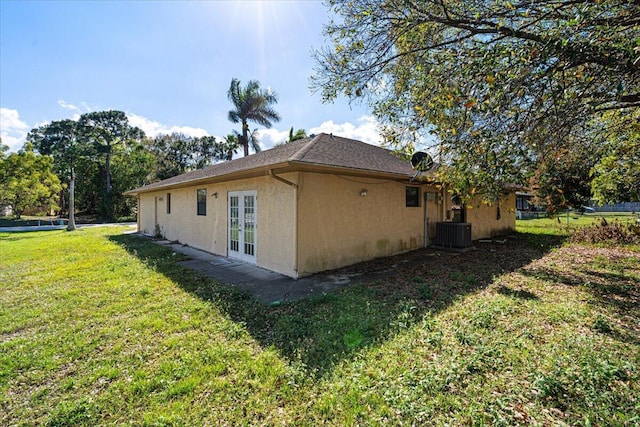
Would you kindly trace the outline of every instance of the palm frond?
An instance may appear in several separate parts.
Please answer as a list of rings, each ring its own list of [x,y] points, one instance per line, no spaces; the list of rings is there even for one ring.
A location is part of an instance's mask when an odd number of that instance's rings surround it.
[[[259,144],[258,131],[257,127],[248,136],[249,142],[254,151],[257,153],[261,151],[261,148]]]

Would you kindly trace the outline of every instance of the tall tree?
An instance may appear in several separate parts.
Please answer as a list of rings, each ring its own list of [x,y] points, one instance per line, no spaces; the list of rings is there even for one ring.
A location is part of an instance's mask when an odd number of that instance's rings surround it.
[[[10,204],[18,219],[26,209],[44,208],[50,210],[57,205],[57,193],[61,190],[59,178],[52,171],[53,158],[35,153],[31,144],[27,143],[24,148],[17,153],[9,154],[5,159],[4,155],[0,156],[0,205]]]
[[[315,52],[317,66],[311,87],[321,91],[326,102],[345,94],[349,99],[369,102],[388,142],[409,151],[419,142],[431,142],[449,168],[440,168],[442,178],[454,183],[458,191],[468,194],[475,188],[486,188],[486,198],[494,198],[504,181],[525,182],[541,156],[554,149],[563,150],[573,145],[580,135],[590,131],[592,140],[600,130],[589,123],[609,110],[637,109],[640,105],[640,52],[638,48],[640,17],[640,2],[624,0],[557,0],[553,1],[443,0],[330,0],[330,6],[337,15],[324,29],[332,45]]]
[[[241,123],[242,129],[240,137],[240,142],[244,148],[244,156],[249,156],[249,144],[251,143],[255,151],[260,151],[255,132],[250,132],[248,122],[254,122],[265,127],[270,128],[273,122],[278,122],[280,118],[279,114],[271,107],[278,102],[277,94],[269,89],[264,90],[260,88],[260,83],[255,80],[250,80],[245,87],[242,87],[240,80],[233,78],[228,91],[228,99],[232,102],[234,109],[230,110],[228,116],[229,120],[234,123]]]
[[[154,168],[156,159],[153,153],[148,150],[146,146],[140,143],[130,143],[125,146],[120,145],[115,148],[118,153],[112,160],[113,183],[112,194],[113,207],[116,218],[123,217],[130,217],[134,211],[137,203],[135,199],[124,195],[127,190],[140,187],[148,183],[153,182]]]
[[[75,198],[76,166],[80,158],[88,155],[90,151],[88,146],[82,138],[76,121],[68,120],[55,121],[31,130],[27,137],[27,141],[31,142],[39,153],[52,156],[56,166],[58,175],[69,182],[69,193],[68,222],[67,230],[71,231],[76,229],[75,218]]]
[[[79,125],[86,138],[93,143],[97,151],[105,154],[106,182],[106,192],[108,195],[111,191],[111,169],[110,165],[114,147],[121,144],[126,144],[128,140],[139,142],[144,138],[144,133],[141,129],[131,126],[125,113],[121,111],[114,110],[85,113],[79,118]]]
[[[79,126],[83,133],[85,138],[92,142],[97,152],[105,155],[105,173],[106,177],[105,196],[102,203],[101,214],[105,219],[111,220],[115,219],[115,215],[111,191],[111,159],[114,153],[114,147],[121,145],[126,145],[128,141],[140,143],[144,137],[144,133],[141,129],[131,126],[125,113],[121,111],[114,110],[87,113],[82,115],[79,120]]]

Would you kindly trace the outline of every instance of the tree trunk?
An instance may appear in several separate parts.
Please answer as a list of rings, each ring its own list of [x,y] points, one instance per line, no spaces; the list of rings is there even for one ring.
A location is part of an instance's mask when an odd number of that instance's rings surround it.
[[[245,157],[249,155],[248,134],[248,125],[245,120],[242,124],[242,142],[244,149],[244,155]]]
[[[111,148],[110,144],[107,148],[106,159],[106,195],[110,194],[111,190],[111,179],[110,162],[111,152]]]
[[[75,220],[75,173],[72,168],[69,189],[69,210],[67,231],[72,231],[76,229]]]

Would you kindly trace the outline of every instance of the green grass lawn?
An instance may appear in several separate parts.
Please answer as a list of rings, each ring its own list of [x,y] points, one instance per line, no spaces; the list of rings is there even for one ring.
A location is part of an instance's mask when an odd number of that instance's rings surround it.
[[[635,223],[638,216],[630,213],[590,213],[581,215],[576,213],[571,213],[568,215],[562,213],[553,218],[544,218],[528,220],[516,220],[518,230],[523,232],[532,233],[558,235],[569,235],[571,231],[578,227],[587,226],[600,223],[604,219],[609,222],[617,222],[621,224]]]
[[[140,237],[121,234],[125,228],[114,227],[61,231],[0,234],[0,425],[362,425],[636,425],[640,424],[640,247],[585,246],[564,241],[567,231],[543,219],[518,222],[520,232],[505,243],[487,243],[466,254],[421,251],[388,260],[398,271],[394,277],[350,287],[338,293],[274,307],[261,305],[245,295],[211,281],[177,264],[183,257]]]

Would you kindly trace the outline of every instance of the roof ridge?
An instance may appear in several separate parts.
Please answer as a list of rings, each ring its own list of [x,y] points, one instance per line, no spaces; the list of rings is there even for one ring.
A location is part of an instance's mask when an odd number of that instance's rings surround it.
[[[299,150],[289,158],[289,161],[299,161],[303,159],[303,158],[308,152],[315,144],[319,138],[324,133],[320,133],[320,134],[315,135]]]

